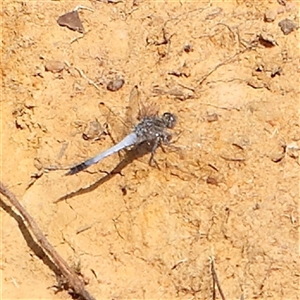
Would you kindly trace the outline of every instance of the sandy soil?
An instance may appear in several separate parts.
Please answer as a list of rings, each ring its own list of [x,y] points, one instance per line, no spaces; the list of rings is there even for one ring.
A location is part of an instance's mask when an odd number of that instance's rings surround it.
[[[126,1],[114,4],[97,1],[17,1],[5,0],[2,9],[2,86],[1,179],[20,199],[59,253],[89,280],[87,289],[98,299],[213,299],[210,263],[214,258],[216,271],[226,299],[299,299],[299,149],[300,145],[299,110],[299,29],[284,35],[277,23],[286,18],[299,22],[297,2],[285,2],[285,7],[276,1],[194,1]],[[179,117],[172,145],[156,152],[159,169],[148,165],[149,154],[131,153],[115,155],[79,174],[67,177],[64,170],[45,172],[47,166],[70,166],[92,156],[112,145],[109,135],[84,140],[82,136],[92,121],[98,121],[101,126],[108,122],[113,137],[121,135],[116,126],[125,115],[131,89],[138,84],[143,103],[156,101],[162,111],[171,111]],[[24,227],[19,225],[6,200],[1,197],[2,240],[1,259],[2,299],[71,299],[67,292],[55,293],[51,287],[57,283],[54,274],[39,252]],[[57,18],[80,4],[94,10],[78,10],[86,35],[57,25]],[[107,90],[107,83],[114,78],[123,78],[126,82],[121,89],[114,92]],[[115,122],[100,111],[99,102],[104,102],[118,117]],[[64,68],[60,73],[52,70],[60,67]],[[116,167],[119,172],[109,175]],[[53,67],[53,60],[61,62]],[[263,20],[266,12],[269,21]]]

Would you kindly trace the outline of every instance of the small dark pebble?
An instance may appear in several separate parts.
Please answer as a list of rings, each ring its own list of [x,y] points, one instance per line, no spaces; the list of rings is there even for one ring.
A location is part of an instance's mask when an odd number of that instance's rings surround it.
[[[216,178],[209,176],[206,180],[207,184],[215,185],[218,186],[218,182]]]
[[[122,195],[125,196],[127,195],[127,189],[124,185],[124,187],[121,187]]]
[[[67,14],[62,15],[58,18],[57,23],[61,26],[65,26],[74,31],[77,31],[81,33],[84,33],[84,28],[81,21],[79,16],[78,11],[73,11],[69,12],[65,13]]]
[[[286,0],[277,0],[278,3],[283,6],[286,6]]]
[[[185,52],[188,53],[193,51],[193,49],[191,45],[187,44],[186,44],[183,49],[184,49]]]
[[[260,35],[259,33],[258,39],[259,43],[265,47],[268,48],[274,47],[274,46],[278,45],[277,41],[274,39],[272,35],[265,33],[261,33]]]
[[[279,26],[284,34],[285,35],[287,35],[296,29],[300,28],[299,27],[299,25],[295,22],[291,20],[286,18],[286,19],[283,20],[278,23]]]
[[[119,91],[117,90],[121,89],[125,82],[123,79],[118,79],[110,81],[107,85],[107,90],[112,91]]]

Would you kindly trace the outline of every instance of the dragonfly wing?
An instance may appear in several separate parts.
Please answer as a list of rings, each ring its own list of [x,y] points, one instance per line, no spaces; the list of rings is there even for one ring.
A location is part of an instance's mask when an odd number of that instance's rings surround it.
[[[155,117],[158,115],[159,109],[158,105],[154,102],[149,100],[149,99],[141,101],[140,100],[140,96],[137,100],[136,108],[137,107],[139,108],[137,109],[136,110],[136,116],[139,121],[140,121],[145,117]]]
[[[140,109],[140,92],[137,85],[132,88],[132,89],[129,96],[128,104],[126,107],[125,117],[125,121],[126,123],[131,125],[132,126],[136,124],[137,119]]]
[[[141,121],[144,117],[157,116],[158,114],[158,107],[155,103],[147,101],[141,101],[141,93],[136,84],[131,91],[129,98],[128,105],[126,109],[126,113],[125,117],[126,123],[132,124],[136,124],[136,120],[137,120]]]
[[[128,135],[121,141],[117,144],[112,147],[89,159],[71,168],[67,174],[65,175],[72,175],[77,173],[87,168],[92,165],[97,163],[106,157],[107,157],[117,152],[135,144],[138,142],[138,138],[135,132],[133,132]]]
[[[114,136],[113,141],[115,137],[118,141],[119,140],[125,136],[130,132],[131,128],[128,128],[128,124],[125,124],[124,120],[120,117],[118,113],[116,112],[103,102],[98,103],[98,107],[104,120],[105,120],[105,124],[108,125],[109,130],[108,131],[109,134],[112,138],[111,134],[112,135]],[[124,128],[126,128],[127,132],[124,132]]]

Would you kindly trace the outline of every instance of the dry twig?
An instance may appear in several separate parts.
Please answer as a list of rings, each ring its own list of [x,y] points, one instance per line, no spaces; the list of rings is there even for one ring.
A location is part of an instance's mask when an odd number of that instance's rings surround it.
[[[85,290],[83,281],[74,271],[63,259],[56,251],[46,238],[32,217],[20,203],[17,199],[15,195],[0,181],[0,193],[8,199],[13,207],[14,207],[21,216],[25,224],[30,230],[39,244],[45,251],[59,270],[67,282],[67,286],[72,289],[75,294],[80,295],[83,299],[88,300],[94,300],[94,298]]]
[[[100,89],[96,83],[85,75],[85,74],[80,68],[76,67],[74,67],[80,75],[83,78],[87,80],[89,84],[94,86],[96,89],[100,91]]]
[[[214,264],[214,257],[211,257],[210,259],[211,269],[213,281],[213,300],[217,299],[216,298],[215,288],[217,285],[218,290],[222,300],[226,300],[220,285],[216,272]]]

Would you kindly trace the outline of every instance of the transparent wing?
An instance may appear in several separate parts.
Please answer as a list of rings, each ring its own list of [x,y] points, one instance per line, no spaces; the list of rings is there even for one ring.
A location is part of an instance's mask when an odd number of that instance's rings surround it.
[[[145,117],[153,117],[158,116],[159,108],[157,104],[153,102],[148,101],[146,102],[145,100],[141,106],[140,113],[139,111],[138,119],[141,120]]]
[[[106,122],[107,132],[111,139],[113,144],[115,145],[121,141],[124,137],[129,135],[132,131],[137,122],[136,115],[137,117],[137,111],[139,111],[139,96],[140,92],[136,86],[131,90],[129,97],[128,104],[125,110],[125,115],[120,112],[124,112],[124,110],[119,110],[119,113],[117,108],[112,108],[107,105],[103,102],[100,102],[98,105],[101,115],[105,118],[103,118]]]
[[[127,124],[117,111],[112,109],[107,105],[103,102],[98,103],[98,107],[105,123],[104,126],[107,130],[108,135],[112,138],[114,144],[115,143],[119,141],[131,131],[131,128],[129,124]]]
[[[125,109],[125,114],[121,116],[114,108],[111,108],[103,102],[100,102],[98,106],[101,113],[107,121],[105,122],[109,125],[110,129],[110,133],[113,139],[119,140],[128,134],[134,127],[137,123],[137,118],[139,114],[140,110],[140,92],[137,86],[134,86],[131,91],[129,96],[127,105]]]
[[[140,99],[141,93],[138,88],[138,86],[137,85],[132,88],[132,89],[129,96],[128,103],[126,107],[125,118],[125,122],[128,124],[134,125],[137,123],[137,119],[140,109]]]
[[[155,103],[145,99],[141,102],[141,93],[137,86],[134,86],[130,94],[127,108],[126,109],[126,116],[125,120],[129,123],[134,124],[138,121],[142,120],[145,116],[157,116],[159,110],[158,105],[155,104]]]
[[[118,109],[111,108],[103,102],[99,102],[99,109],[101,113],[104,117],[108,126],[108,133],[112,139],[114,145],[127,135],[133,130],[134,126],[146,116],[150,117],[158,115],[158,106],[153,102],[145,100],[142,103],[141,98],[141,92],[136,84],[132,89],[129,95],[127,105],[123,116],[122,113],[118,113]]]

